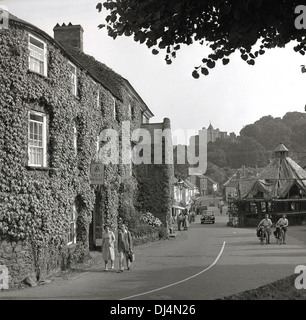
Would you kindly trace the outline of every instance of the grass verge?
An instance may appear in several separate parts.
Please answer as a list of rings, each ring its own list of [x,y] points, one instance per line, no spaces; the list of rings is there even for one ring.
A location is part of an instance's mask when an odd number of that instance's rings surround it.
[[[250,290],[246,291],[219,299],[220,300],[306,300],[306,289],[299,289],[299,290],[295,288],[295,281],[299,274],[294,274],[283,279],[278,280],[272,283]]]

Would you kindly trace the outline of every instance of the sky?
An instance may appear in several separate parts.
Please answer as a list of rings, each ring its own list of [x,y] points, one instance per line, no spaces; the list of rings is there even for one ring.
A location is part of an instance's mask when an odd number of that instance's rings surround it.
[[[294,52],[290,43],[286,48],[268,49],[263,56],[259,56],[256,60],[255,66],[251,66],[242,60],[238,54],[230,55],[231,61],[226,67],[220,63],[210,72],[209,76],[202,76],[198,79],[194,79],[191,74],[195,66],[201,65],[201,61],[209,52],[207,47],[198,44],[182,47],[172,65],[167,65],[164,59],[166,55],[162,51],[157,55],[153,55],[145,45],[134,42],[133,37],[117,37],[115,40],[108,36],[106,29],[98,29],[98,25],[105,22],[106,11],[103,7],[101,14],[96,10],[97,0],[0,0],[0,6],[5,5],[12,14],[35,25],[53,37],[53,26],[64,23],[81,24],[84,30],[84,52],[102,62],[129,81],[148,106],[154,115],[150,122],[162,122],[164,118],[170,118],[172,130],[184,130],[186,140],[191,135],[211,123],[214,128],[218,128],[222,131],[235,132],[238,136],[240,131],[245,125],[253,123],[264,116],[283,117],[287,112],[292,111],[304,112],[306,103],[306,73],[301,72],[301,65],[306,63],[306,57]],[[181,139],[178,143],[185,143]]]

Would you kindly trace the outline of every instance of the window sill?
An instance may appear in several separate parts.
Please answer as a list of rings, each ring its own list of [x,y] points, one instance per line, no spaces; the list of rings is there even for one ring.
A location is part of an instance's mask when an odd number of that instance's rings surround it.
[[[66,245],[68,249],[74,249],[76,247],[76,243],[71,243]]]
[[[35,71],[28,69],[28,73],[31,74],[39,76],[41,79],[48,80],[49,78],[45,75]]]
[[[27,167],[26,165],[26,169],[27,169],[31,171],[54,171],[58,170],[58,168],[44,167],[40,167],[32,166],[28,165]]]

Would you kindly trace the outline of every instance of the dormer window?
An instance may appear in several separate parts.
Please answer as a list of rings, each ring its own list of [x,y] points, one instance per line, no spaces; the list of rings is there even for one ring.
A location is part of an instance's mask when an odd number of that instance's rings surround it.
[[[30,34],[29,35],[29,48],[30,52],[29,59],[29,69],[44,76],[47,76],[47,44],[38,38]]]
[[[70,79],[71,93],[76,96],[77,94],[77,69],[75,65],[74,65],[70,62],[68,62],[70,70]]]

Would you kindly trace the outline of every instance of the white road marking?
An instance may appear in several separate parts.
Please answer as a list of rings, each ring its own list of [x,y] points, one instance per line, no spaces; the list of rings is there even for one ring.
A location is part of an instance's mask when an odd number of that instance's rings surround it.
[[[224,241],[221,249],[218,255],[211,265],[206,268],[203,270],[189,277],[174,283],[152,290],[138,294],[127,297],[118,300],[126,300],[130,299],[144,295],[148,294],[165,289],[179,284],[187,281],[198,276],[212,268],[218,261],[220,258],[222,254],[225,247],[226,241]]]

